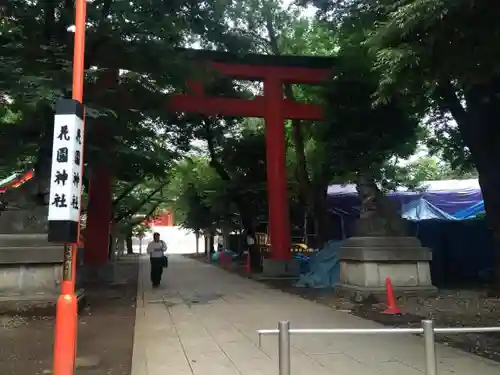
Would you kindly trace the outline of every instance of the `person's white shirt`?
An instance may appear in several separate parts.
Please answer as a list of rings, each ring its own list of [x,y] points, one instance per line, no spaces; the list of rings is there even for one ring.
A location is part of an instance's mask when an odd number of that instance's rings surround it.
[[[152,258],[161,258],[166,255],[165,254],[167,247],[164,241],[162,240],[158,240],[160,241],[156,242],[153,240],[148,244],[147,248],[147,252],[150,256]]]

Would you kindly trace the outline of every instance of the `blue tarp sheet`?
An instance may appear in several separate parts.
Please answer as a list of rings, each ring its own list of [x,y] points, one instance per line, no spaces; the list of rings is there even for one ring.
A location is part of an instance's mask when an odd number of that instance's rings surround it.
[[[417,221],[434,219],[449,220],[457,220],[457,218],[451,215],[436,207],[423,198],[421,198],[405,204],[404,203],[401,209],[402,211],[402,217],[408,220]]]
[[[477,179],[471,179],[467,180],[430,181],[422,183],[422,191],[408,191],[402,188],[397,191],[387,194],[390,198],[398,201],[403,205],[420,198],[424,199],[435,207],[451,215],[461,210],[466,209],[476,204],[482,200],[482,196],[479,184]],[[359,211],[360,201],[356,190],[356,186],[352,184],[344,185],[332,185],[328,187],[328,199],[329,208],[345,212],[349,215],[358,215]]]
[[[215,252],[212,256],[211,259],[212,261],[217,262],[219,261],[222,254],[223,254],[227,257],[232,260],[233,258],[237,257],[237,254],[230,250],[229,250],[225,249],[227,250]]]
[[[338,256],[338,254],[342,241],[329,241],[322,249],[311,257],[309,263],[309,271],[301,276],[299,280],[296,284],[297,287],[322,288],[333,288],[338,282],[340,278],[340,266]]]
[[[300,253],[299,253],[293,256],[294,260],[295,259],[299,262],[300,268],[300,274],[304,274],[308,272],[309,272],[310,268],[309,266],[310,260],[311,257],[305,255]]]
[[[484,204],[484,200],[481,200],[481,201],[477,203],[472,206],[465,209],[463,209],[453,214],[454,217],[461,220],[473,218],[477,216],[477,215],[485,212]]]

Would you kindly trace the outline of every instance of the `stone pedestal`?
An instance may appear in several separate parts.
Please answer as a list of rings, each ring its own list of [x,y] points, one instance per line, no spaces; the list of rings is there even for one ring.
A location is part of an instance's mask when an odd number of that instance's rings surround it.
[[[341,293],[349,294],[357,299],[362,299],[372,295],[378,298],[385,296],[385,279],[390,277],[396,295],[410,294],[425,295],[434,294],[437,290],[432,284],[430,270],[431,253],[429,249],[421,246],[420,240],[413,237],[352,237],[344,242],[339,254],[340,266],[340,281],[337,288]]]
[[[45,234],[45,243],[48,229],[48,208],[44,206],[34,206],[20,209],[16,208],[7,210],[0,212],[0,234]]]
[[[21,301],[31,305],[40,302],[55,302],[60,292],[60,286],[62,279],[62,267],[64,252],[64,245],[47,242],[47,207],[41,206],[32,206],[34,207],[20,209],[16,208],[0,212],[0,302],[16,302]],[[80,287],[79,279],[77,271],[76,282],[76,288]],[[81,261],[81,257],[77,257],[77,263]]]
[[[62,279],[63,245],[47,243],[47,234],[0,234],[0,302],[7,302],[19,300],[37,302],[55,302],[60,292],[60,284]],[[78,276],[76,282],[78,289],[79,283]]]
[[[273,278],[292,277],[300,277],[300,265],[298,261],[294,259],[286,260],[263,259],[263,269],[261,277]]]

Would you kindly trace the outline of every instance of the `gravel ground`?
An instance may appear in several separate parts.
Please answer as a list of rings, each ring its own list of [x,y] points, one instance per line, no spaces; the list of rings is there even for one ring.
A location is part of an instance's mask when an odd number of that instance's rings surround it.
[[[76,375],[130,375],[135,317],[135,302],[137,290],[137,263],[135,259],[129,259],[120,262],[117,267],[121,282],[114,285],[102,286],[92,286],[85,289],[88,304],[79,315],[77,365]],[[0,312],[0,362],[2,366],[0,373],[4,375],[38,375],[51,374],[54,325],[54,306],[49,305],[36,310],[12,310]]]
[[[301,297],[310,300],[389,326],[400,327],[419,327],[422,319],[432,318],[439,327],[458,327],[500,326],[500,299],[489,297],[486,290],[479,289],[469,290],[440,290],[437,296],[428,298],[404,297],[398,299],[398,305],[402,312],[402,316],[390,316],[382,314],[385,308],[385,303],[381,303],[374,300],[363,303],[356,303],[338,296],[331,290],[297,288],[293,286],[294,280],[256,280],[270,286]],[[436,339],[445,344],[500,362],[500,333],[479,334],[439,335]],[[239,273],[246,277],[242,267],[232,266],[229,271]],[[192,255],[186,256],[206,262],[205,258]]]

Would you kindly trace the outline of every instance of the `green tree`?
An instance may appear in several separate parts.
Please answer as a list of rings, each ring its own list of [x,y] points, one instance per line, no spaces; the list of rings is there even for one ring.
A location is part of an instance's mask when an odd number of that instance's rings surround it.
[[[421,157],[405,165],[401,169],[401,171],[406,178],[410,181],[409,185],[417,185],[422,181],[441,180],[464,179],[469,178],[476,178],[478,173],[470,172],[465,172],[453,169],[450,163],[430,156],[424,156],[426,157]]]
[[[202,119],[199,136],[206,143],[206,152],[199,156],[186,159],[178,163],[173,172],[173,179],[168,188],[168,194],[178,220],[186,227],[194,231],[207,230],[212,232],[216,229],[225,227],[231,230],[253,233],[261,222],[267,222],[266,172],[265,165],[265,143],[262,125],[253,126],[250,120],[248,126],[236,122],[231,129],[224,120],[222,125],[211,119]],[[257,267],[259,263],[257,249],[251,249],[253,267]]]
[[[221,195],[220,191],[224,189],[223,182],[213,169],[210,167],[208,158],[204,156],[192,156],[179,161],[172,171],[170,183],[167,185],[165,195],[174,211],[177,223],[182,226],[193,231],[208,230],[215,230],[219,217],[217,198],[212,196],[217,193]]]
[[[492,1],[475,2],[473,6],[468,1],[430,0],[424,1],[404,1],[393,7],[386,7],[384,21],[373,26],[373,32],[368,41],[377,52],[379,69],[383,75],[379,91],[382,99],[386,93],[403,93],[427,104],[430,109],[442,116],[452,116],[458,127],[441,127],[441,134],[447,134],[447,156],[453,157],[461,163],[472,161],[478,173],[488,219],[499,251],[497,273],[497,287],[500,288],[500,199],[498,193],[500,186],[500,174],[494,162],[500,157],[499,98],[500,87],[498,54],[495,47],[498,42],[498,24],[494,21],[500,12],[500,6]]]
[[[186,77],[195,70],[194,64],[187,64],[176,48],[181,47],[195,38],[220,43],[235,43],[239,40],[221,27],[225,14],[223,10],[224,1],[209,2],[194,0],[183,3],[167,4],[159,0],[152,1],[119,2],[108,0],[98,0],[88,5],[88,20],[86,50],[85,101],[87,108],[85,154],[86,172],[97,166],[112,170],[117,180],[129,183],[146,179],[163,178],[168,170],[189,148],[189,143],[193,136],[193,128],[184,116],[167,111],[168,92],[185,86]],[[15,0],[0,7],[0,39],[3,47],[0,59],[0,104],[1,111],[0,146],[4,151],[0,157],[0,164],[9,170],[29,166],[35,166],[37,181],[47,180],[50,166],[54,101],[58,98],[70,95],[71,83],[72,36],[67,30],[73,19],[74,11],[72,2],[42,0],[35,2]],[[46,193],[46,183],[38,189]]]
[[[443,156],[449,159],[454,168],[459,167],[466,171],[475,166],[478,173],[488,219],[493,232],[498,252],[496,285],[500,290],[500,199],[497,193],[500,187],[500,175],[494,163],[499,157],[500,136],[498,124],[499,116],[499,61],[496,46],[498,42],[498,25],[496,21],[500,8],[497,2],[486,0],[472,3],[464,0],[406,0],[397,2],[382,0],[353,0],[348,2],[337,0],[333,1],[317,0],[316,4],[321,8],[321,16],[336,28],[341,24],[359,28],[360,22],[364,22],[363,31],[366,37],[366,43],[377,55],[376,67],[381,76],[378,94],[379,103],[395,95],[404,96],[427,107],[435,134],[431,138],[430,147],[443,150]]]
[[[251,49],[247,51],[275,55],[313,55],[332,54],[335,44],[332,32],[321,25],[302,16],[299,8],[292,6],[285,7],[284,3],[279,0],[268,1],[256,0],[248,0],[233,3],[230,12],[232,25],[228,25],[241,34],[254,41]],[[300,203],[304,208],[304,212],[316,220],[317,245],[328,239],[325,203],[327,178],[322,177],[321,182],[312,179],[310,170],[311,166],[306,155],[306,144],[311,135],[309,129],[312,125],[299,120],[288,121],[286,128],[291,143],[288,151],[291,176],[298,182],[292,186],[298,190]],[[294,87],[288,84],[284,86],[286,97],[290,99],[320,104],[318,92],[312,88]],[[292,189],[289,196],[296,196]],[[310,151],[315,148],[308,147]]]
[[[360,29],[344,27],[340,30],[330,30],[321,23],[312,21],[300,16],[298,9],[293,7],[286,9],[280,1],[247,0],[233,4],[230,11],[232,27],[241,34],[255,40],[253,51],[277,55],[290,53],[295,54],[329,55],[338,57],[335,68],[339,73],[334,76],[325,95],[317,90],[285,86],[285,93],[288,98],[309,102],[324,103],[328,114],[326,121],[312,124],[299,121],[291,121],[288,128],[293,147],[289,152],[294,158],[294,167],[302,202],[315,219],[319,245],[328,238],[325,203],[327,186],[334,180],[348,181],[357,179],[361,175],[371,181],[388,178],[391,170],[385,163],[394,156],[409,156],[415,148],[419,130],[416,109],[409,106],[406,102],[395,97],[391,102],[377,108],[372,108],[372,96],[377,90],[379,79],[378,73],[372,72],[374,57],[367,49],[358,47],[364,36]]]

